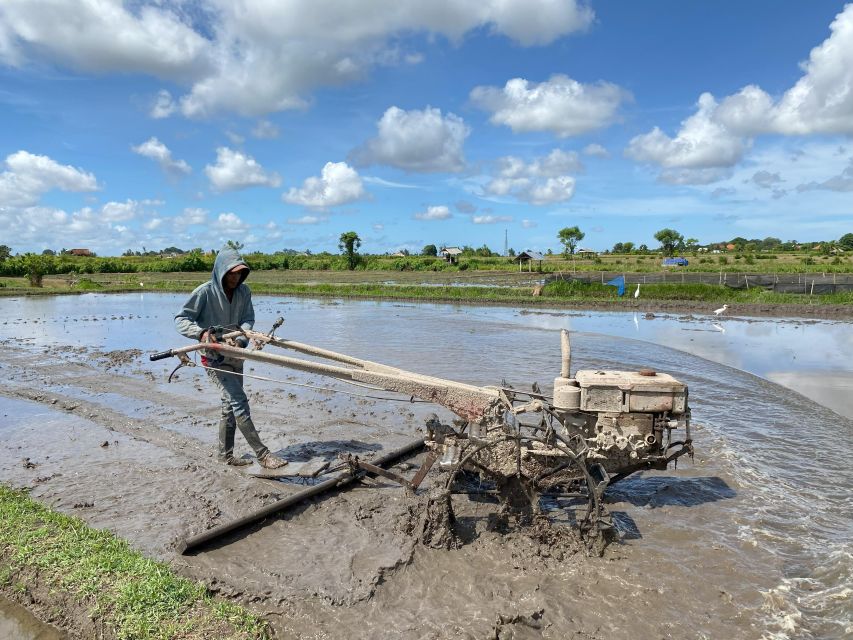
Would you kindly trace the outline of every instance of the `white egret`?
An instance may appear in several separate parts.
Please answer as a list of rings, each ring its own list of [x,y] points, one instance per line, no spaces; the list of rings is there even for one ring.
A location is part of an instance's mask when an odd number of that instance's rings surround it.
[[[728,309],[728,305],[724,303],[723,307],[720,308],[713,311],[714,315],[719,317],[722,314]]]
[[[640,291],[640,285],[639,282],[633,296],[635,299],[639,297]]]

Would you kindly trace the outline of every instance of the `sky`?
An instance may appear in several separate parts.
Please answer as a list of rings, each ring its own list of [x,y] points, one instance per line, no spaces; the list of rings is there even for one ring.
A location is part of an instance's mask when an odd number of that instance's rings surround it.
[[[668,227],[703,244],[741,237],[804,241],[831,240],[853,231],[853,4],[832,1],[750,0],[650,0],[642,2],[559,0],[135,0],[1,0],[0,5],[0,241],[15,252],[87,248],[103,256],[170,247],[211,249],[236,239],[249,251],[305,250],[337,252],[340,234],[356,230],[365,253],[418,252],[427,244],[559,251],[558,230],[577,225],[586,236],[579,245],[601,251],[626,240],[656,248],[655,232]]]

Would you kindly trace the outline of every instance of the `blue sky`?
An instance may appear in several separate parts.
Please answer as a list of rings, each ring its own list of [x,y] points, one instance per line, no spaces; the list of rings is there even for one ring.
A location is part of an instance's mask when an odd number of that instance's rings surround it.
[[[853,6],[842,2],[724,1],[577,2],[566,0],[359,0],[228,1],[4,0],[0,8],[0,242],[17,252],[84,247],[104,255],[169,246],[215,248],[230,238],[244,242],[247,250],[272,251],[285,248],[336,251],[339,234],[355,229],[366,252],[419,251],[425,244],[503,247],[505,234],[514,249],[558,250],[557,230],[576,225],[587,234],[581,245],[603,250],[626,240],[656,246],[653,233],[667,226],[704,243],[740,236],[805,241],[837,238],[853,229]]]

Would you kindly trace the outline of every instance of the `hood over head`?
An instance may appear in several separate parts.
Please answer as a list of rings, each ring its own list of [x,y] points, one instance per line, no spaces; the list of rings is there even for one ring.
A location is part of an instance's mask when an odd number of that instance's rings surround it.
[[[238,251],[227,245],[218,252],[215,260],[211,278],[213,285],[219,291],[224,292],[223,281],[224,276],[232,269],[237,266],[246,267],[241,270],[241,278],[238,286],[244,282],[250,271],[250,269],[241,256]]]

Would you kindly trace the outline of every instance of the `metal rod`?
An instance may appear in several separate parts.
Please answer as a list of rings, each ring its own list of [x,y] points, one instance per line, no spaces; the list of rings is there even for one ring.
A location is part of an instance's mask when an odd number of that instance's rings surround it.
[[[196,548],[231,532],[257,522],[315,496],[337,488],[344,487],[361,478],[362,474],[354,475],[348,471],[261,508],[247,515],[217,526],[197,535],[188,538],[178,545],[178,552],[183,555]],[[417,439],[374,460],[373,464],[377,466],[387,464],[397,459],[417,452],[425,446],[423,439]]]

